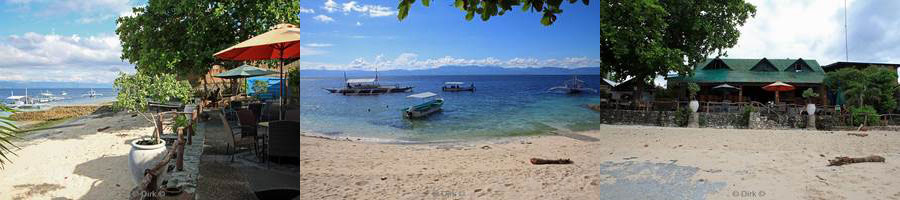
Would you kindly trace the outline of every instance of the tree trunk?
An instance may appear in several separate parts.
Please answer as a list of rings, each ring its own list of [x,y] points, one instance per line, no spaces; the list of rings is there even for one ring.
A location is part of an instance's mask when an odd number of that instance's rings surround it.
[[[642,101],[643,98],[642,98],[645,85],[646,85],[644,81],[645,76],[640,76],[642,77],[634,77],[635,81],[636,81],[634,85],[632,97],[633,97],[633,104],[636,105],[641,105]]]

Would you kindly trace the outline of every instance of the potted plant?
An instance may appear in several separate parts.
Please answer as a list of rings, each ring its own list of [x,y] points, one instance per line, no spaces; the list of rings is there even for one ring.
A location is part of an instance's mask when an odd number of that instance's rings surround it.
[[[697,112],[697,111],[699,107],[699,103],[696,99],[695,97],[700,88],[696,83],[690,83],[686,86],[689,92],[690,99],[689,106],[692,112]]]
[[[812,88],[809,88],[802,93],[802,97],[806,99],[807,100],[807,104],[806,108],[808,115],[814,115],[815,111],[816,111],[816,107],[812,100],[812,98],[819,97],[819,93],[814,92]]]
[[[175,75],[171,74],[166,74],[148,75],[140,72],[133,75],[123,73],[115,80],[114,85],[119,90],[114,106],[118,109],[136,113],[141,116],[146,120],[154,124],[154,127],[160,127],[154,119],[158,116],[152,113],[147,113],[148,107],[150,101],[159,102],[174,102],[187,103],[191,96],[190,84],[186,81],[178,81]],[[166,141],[160,140],[159,131],[153,131],[152,137],[145,137],[137,139],[131,142],[132,147],[129,153],[128,165],[135,182],[139,184],[144,175],[144,171],[159,162],[165,154]]]

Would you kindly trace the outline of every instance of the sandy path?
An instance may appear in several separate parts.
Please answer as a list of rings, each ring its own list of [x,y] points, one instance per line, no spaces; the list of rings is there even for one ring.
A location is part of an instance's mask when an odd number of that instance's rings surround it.
[[[135,185],[131,179],[127,165],[128,153],[130,149],[129,142],[152,131],[152,127],[142,118],[124,114],[109,116],[88,116],[63,124],[61,128],[48,129],[33,134],[17,144],[21,149],[15,152],[19,155],[12,158],[13,163],[7,165],[0,172],[0,199],[128,199],[128,193]],[[111,128],[97,133],[97,129],[108,126]]]
[[[845,132],[826,132],[791,130],[743,130],[670,128],[627,126],[607,126],[599,130],[579,133],[580,137],[547,136],[510,139],[500,141],[454,144],[399,145],[363,143],[305,137],[301,139],[301,189],[303,199],[538,199],[546,198],[561,199],[900,199],[900,177],[896,176],[900,169],[900,136],[892,132],[871,132],[869,137],[848,136]],[[866,163],[826,168],[827,159],[837,156],[866,156],[875,154],[886,157],[887,163]],[[551,158],[570,158],[576,163],[572,165],[535,166],[526,162],[532,157]],[[595,142],[584,139],[597,138]]]

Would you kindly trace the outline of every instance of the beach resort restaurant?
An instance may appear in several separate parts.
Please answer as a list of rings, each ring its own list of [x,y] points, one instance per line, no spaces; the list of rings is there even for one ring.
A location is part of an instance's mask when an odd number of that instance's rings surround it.
[[[715,58],[705,60],[694,67],[693,75],[669,77],[667,82],[676,87],[683,87],[689,82],[697,83],[701,89],[697,95],[697,100],[702,102],[706,101],[717,102],[758,102],[762,103],[773,102],[792,104],[805,104],[805,99],[802,98],[802,92],[811,87],[818,94],[827,94],[823,82],[825,75],[823,68],[815,60],[798,58],[799,59],[771,59],[767,58],[755,59],[736,59]],[[776,92],[764,89],[763,87],[777,82],[783,83],[791,86],[783,88],[790,91],[780,91],[776,102]],[[826,95],[822,95],[812,100],[814,103],[822,105],[827,102]],[[688,99],[685,91],[679,98]]]

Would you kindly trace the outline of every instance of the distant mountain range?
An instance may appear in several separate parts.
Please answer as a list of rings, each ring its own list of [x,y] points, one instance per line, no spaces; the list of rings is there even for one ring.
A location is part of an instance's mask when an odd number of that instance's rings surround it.
[[[571,75],[575,74],[582,75],[600,75],[600,67],[588,67],[571,69],[554,67],[526,68],[508,68],[492,66],[444,66],[433,69],[413,70],[395,70],[379,71],[378,76],[417,76],[440,75]],[[343,77],[345,72],[350,77],[370,77],[375,75],[374,71],[354,70],[349,71],[331,70],[300,70],[300,77]]]
[[[111,83],[87,83],[65,82],[35,82],[13,81],[0,81],[0,89],[37,88],[111,88],[113,87]]]

